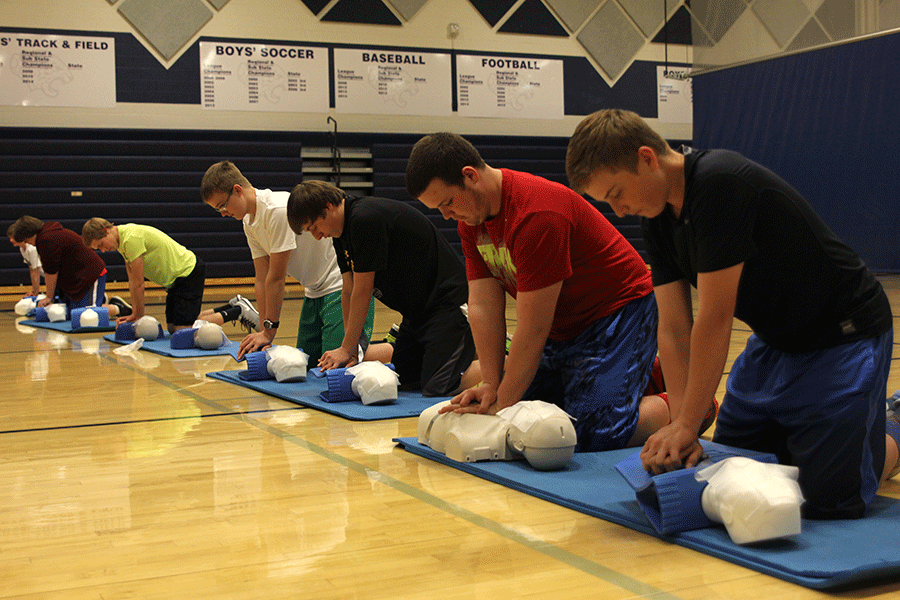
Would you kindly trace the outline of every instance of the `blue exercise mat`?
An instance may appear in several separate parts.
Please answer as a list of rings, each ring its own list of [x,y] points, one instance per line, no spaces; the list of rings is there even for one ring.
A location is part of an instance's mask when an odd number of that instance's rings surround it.
[[[22,320],[19,324],[37,328],[49,329],[65,333],[79,333],[102,332],[115,331],[115,325],[111,324],[107,326],[85,327],[72,328],[72,322],[69,320],[53,322],[48,321]]]
[[[360,401],[341,402],[337,403],[324,401],[319,395],[327,389],[327,379],[314,376],[311,370],[305,382],[279,383],[274,379],[247,381],[240,378],[241,369],[236,371],[219,371],[206,374],[210,377],[238,385],[300,405],[312,408],[350,420],[363,421],[383,420],[397,418],[416,417],[427,408],[448,398],[438,397],[426,397],[414,392],[399,392],[397,401],[392,404],[365,405]]]
[[[239,342],[233,341],[228,344],[213,350],[206,350],[198,348],[184,349],[174,349],[171,347],[170,336],[166,331],[163,337],[156,340],[143,342],[141,349],[152,353],[175,358],[183,358],[204,357],[220,355],[231,355],[236,359],[239,348]],[[117,344],[126,345],[131,343],[135,340],[124,341],[116,340],[114,334],[104,335],[104,339]]]
[[[418,443],[417,438],[399,438],[394,440],[409,452],[450,466],[499,484],[647,534],[808,588],[825,589],[843,586],[859,586],[900,579],[900,558],[897,551],[897,542],[900,538],[900,501],[880,496],[875,499],[865,518],[856,520],[817,521],[803,519],[801,535],[744,546],[733,544],[724,527],[717,526],[669,535],[658,534],[638,505],[634,490],[615,469],[617,463],[635,453],[634,448],[596,453],[576,453],[566,469],[549,472],[537,471],[524,461],[461,463]]]

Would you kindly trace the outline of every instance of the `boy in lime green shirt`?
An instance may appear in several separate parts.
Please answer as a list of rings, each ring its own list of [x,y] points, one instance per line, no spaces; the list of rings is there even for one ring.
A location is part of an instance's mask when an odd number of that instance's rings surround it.
[[[135,321],[144,315],[144,282],[145,278],[167,289],[166,304],[166,316],[167,328],[170,333],[178,329],[190,328],[200,313],[205,279],[205,263],[192,252],[161,231],[151,226],[132,224],[115,225],[104,219],[95,217],[86,222],[82,231],[82,238],[85,244],[98,251],[105,252],[116,250],[124,257],[128,274],[133,311],[131,315],[117,318],[117,323]]]

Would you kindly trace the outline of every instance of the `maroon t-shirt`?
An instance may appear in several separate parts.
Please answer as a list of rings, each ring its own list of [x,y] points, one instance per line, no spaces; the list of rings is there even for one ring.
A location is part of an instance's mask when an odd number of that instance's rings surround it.
[[[77,301],[84,297],[90,290],[96,280],[107,271],[105,263],[92,249],[85,245],[80,236],[74,232],[64,228],[57,222],[46,222],[36,236],[35,244],[45,273],[51,275],[57,274],[57,291],[62,293],[72,300]]]

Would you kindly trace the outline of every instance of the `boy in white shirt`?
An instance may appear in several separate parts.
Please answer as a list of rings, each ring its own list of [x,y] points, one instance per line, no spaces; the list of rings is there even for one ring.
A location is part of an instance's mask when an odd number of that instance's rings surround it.
[[[203,201],[221,214],[241,220],[254,263],[256,300],[259,307],[258,316],[252,314],[252,307],[246,299],[237,298],[231,303],[243,306],[242,317],[260,322],[260,331],[251,333],[242,340],[238,356],[271,345],[278,329],[284,294],[286,276],[290,275],[303,285],[305,296],[300,318],[297,343],[310,357],[309,364],[316,364],[322,353],[341,346],[344,334],[341,301],[342,280],[332,244],[327,240],[318,241],[310,234],[296,235],[289,227],[285,212],[289,193],[254,188],[233,163],[222,160],[208,169],[201,182],[201,196]],[[374,299],[360,340],[361,349],[365,353],[372,330],[374,318]]]

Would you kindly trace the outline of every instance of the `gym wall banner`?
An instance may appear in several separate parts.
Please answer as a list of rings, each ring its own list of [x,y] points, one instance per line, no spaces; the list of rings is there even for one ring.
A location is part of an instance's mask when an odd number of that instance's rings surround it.
[[[452,113],[451,66],[449,53],[412,52],[378,49],[362,49],[334,48],[334,61],[335,110],[341,113],[447,116]]]
[[[517,57],[457,55],[456,61],[457,75],[457,103],[459,116],[475,117],[562,119],[564,112],[564,97],[563,64],[561,60],[532,57]]]
[[[50,35],[5,32],[0,29],[0,105],[74,107],[111,107],[116,105],[115,49],[114,38],[106,37]]]
[[[202,95],[202,104],[205,109],[226,110],[321,113],[329,111],[328,64],[328,48],[315,47],[200,41],[200,60]]]

